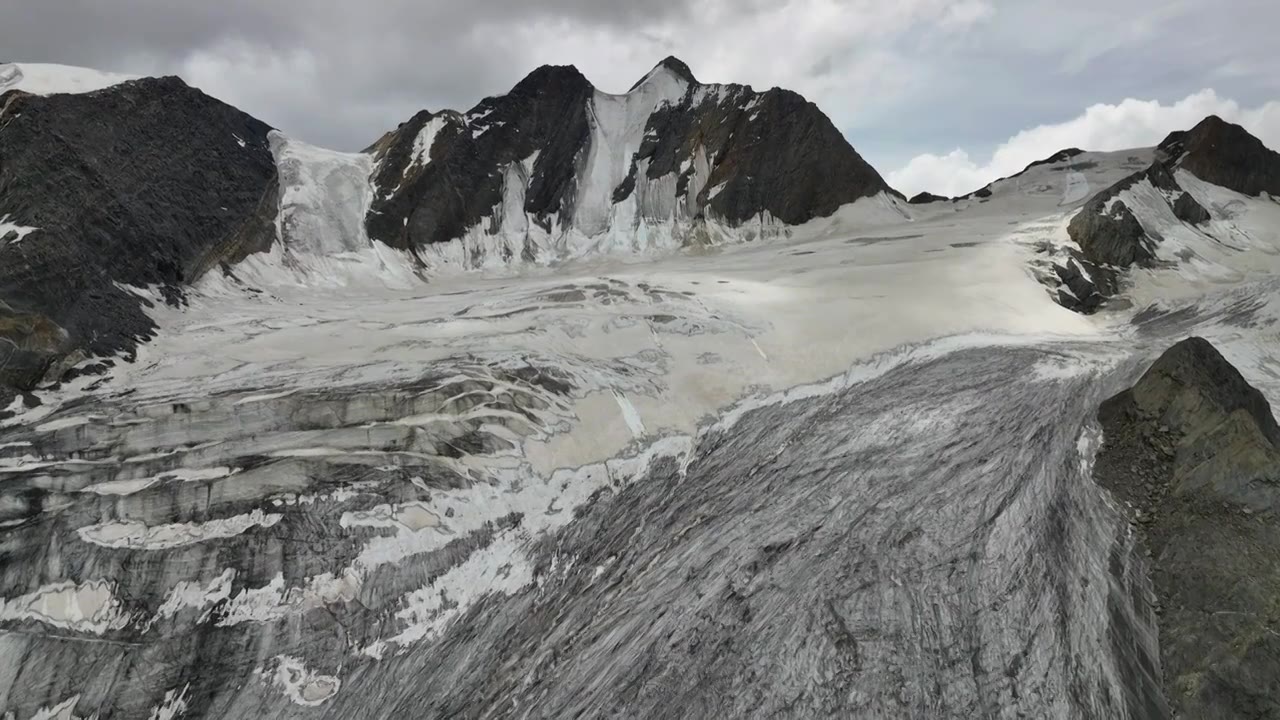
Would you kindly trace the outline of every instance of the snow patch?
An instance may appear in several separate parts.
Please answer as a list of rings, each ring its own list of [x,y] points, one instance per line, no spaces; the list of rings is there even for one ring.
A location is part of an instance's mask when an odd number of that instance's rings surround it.
[[[306,667],[302,660],[291,656],[279,655],[274,658],[274,671],[260,669],[256,672],[262,679],[280,690],[295,704],[311,707],[320,706],[336,695],[341,685],[340,679],[334,676],[321,674]]]
[[[173,689],[166,692],[161,704],[155,707],[148,720],[173,720],[185,714],[188,708],[187,695],[190,687],[188,683],[180,689]]]
[[[237,574],[234,569],[226,569],[222,574],[205,585],[188,581],[180,581],[170,591],[156,613],[156,618],[172,618],[185,609],[194,609],[199,610],[208,608],[200,618],[199,623],[208,619],[213,605],[228,600],[231,594],[232,583]]]
[[[0,64],[0,93],[15,89],[39,95],[87,93],[106,88],[125,82],[137,79],[141,76],[99,71],[87,68],[56,64],[20,63]]]
[[[440,131],[447,125],[449,118],[443,115],[430,119],[419,132],[414,141],[412,160],[405,168],[406,177],[413,168],[425,168],[431,161],[430,152]]]
[[[168,481],[191,482],[224,478],[237,473],[239,469],[227,467],[212,467],[208,468],[178,468],[152,476],[134,479],[123,479],[98,483],[85,487],[80,491],[104,495],[112,495],[121,496],[134,494]]]
[[[162,550],[239,535],[255,527],[270,527],[282,520],[282,514],[264,513],[261,509],[255,509],[251,512],[201,523],[177,523],[154,526],[149,526],[139,521],[119,521],[81,527],[76,531],[83,541],[101,546],[145,550]]]
[[[99,634],[125,627],[131,619],[113,593],[113,586],[106,581],[98,580],[76,585],[69,581],[44,586],[34,592],[12,598],[0,598],[0,621],[33,620],[66,630]]]
[[[22,241],[26,236],[39,229],[35,227],[21,225],[11,221],[8,215],[0,216],[0,240],[8,239],[8,244],[15,245]]]

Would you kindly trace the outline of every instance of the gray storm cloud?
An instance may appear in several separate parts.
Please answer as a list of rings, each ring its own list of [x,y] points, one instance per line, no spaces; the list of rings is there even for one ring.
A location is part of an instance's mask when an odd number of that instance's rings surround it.
[[[1280,21],[1280,5],[1262,0],[1203,0],[1070,3],[996,0],[663,0],[598,2],[593,0],[471,0],[466,2],[241,0],[219,2],[14,0],[0,6],[0,60],[55,62],[146,74],[174,74],[304,140],[341,149],[359,149],[419,109],[467,108],[484,96],[503,92],[539,63],[575,64],[604,91],[622,91],[664,55],[675,54],[688,62],[700,79],[794,88],[819,104],[865,156],[887,173],[906,167],[917,156],[943,157],[961,148],[980,176],[993,152],[1027,128],[1071,122],[1092,105],[1134,98],[1171,105],[1207,88],[1249,109],[1280,97],[1269,30]]]

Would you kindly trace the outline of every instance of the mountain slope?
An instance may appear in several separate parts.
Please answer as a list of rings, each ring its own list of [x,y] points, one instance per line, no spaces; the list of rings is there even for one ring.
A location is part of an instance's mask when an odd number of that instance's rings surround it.
[[[1267,208],[1269,195],[1280,191],[1280,157],[1241,127],[1210,116],[1188,131],[1172,132],[1155,150],[1153,163],[1092,196],[1071,219],[1066,231],[1074,248],[1056,268],[1063,284],[1057,298],[1062,305],[1088,314],[1096,311],[1122,290],[1126,269],[1187,265],[1209,266],[1204,256],[1226,249],[1246,247],[1255,239],[1243,220],[1252,207]]]
[[[783,89],[757,93],[744,86],[699,84],[684,63],[668,57],[622,96],[602,93],[573,67],[539,67],[504,96],[487,98],[468,112],[419,113],[363,153],[335,153],[276,134],[267,125],[172,78],[138,78],[53,65],[0,65],[0,299],[0,406],[8,405],[12,392],[56,382],[87,357],[129,352],[153,330],[143,295],[153,290],[178,303],[183,288],[221,265],[229,282],[254,290],[276,283],[341,285],[357,276],[373,285],[417,283],[423,270],[527,262],[545,263],[600,252],[638,252],[759,237],[825,215],[862,198],[883,197],[871,212],[892,214],[896,196],[814,105]]]
[[[444,252],[429,246],[458,240],[464,264],[478,265],[493,261],[549,259],[611,249],[645,250],[707,240],[708,230],[803,223],[861,198],[892,193],[879,174],[862,160],[821,111],[798,95],[777,88],[761,93],[741,85],[703,85],[682,62],[668,57],[622,96],[600,92],[573,67],[539,67],[504,96],[488,98],[466,113],[420,113],[372,146],[377,160],[368,226],[371,238],[420,254]]]
[[[42,380],[57,381],[61,369],[51,367],[69,353],[103,355],[130,349],[154,327],[133,288],[158,287],[171,303],[179,298],[179,289],[222,261],[232,261],[272,243],[276,169],[267,141],[269,126],[170,77],[133,80],[88,93],[40,96],[13,89],[0,96],[0,339],[0,383],[29,390]]]

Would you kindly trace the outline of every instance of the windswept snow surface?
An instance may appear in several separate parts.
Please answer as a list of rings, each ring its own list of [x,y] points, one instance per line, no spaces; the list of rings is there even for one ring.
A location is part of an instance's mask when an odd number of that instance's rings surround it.
[[[1038,264],[1062,250],[1075,204],[1148,162],[1151,152],[1088,154],[996,184],[991,197],[903,210],[890,198],[871,198],[769,240],[644,257],[596,253],[552,267],[530,264],[419,277],[405,256],[369,243],[355,220],[367,205],[368,160],[275,139],[282,170],[281,243],[222,277],[206,277],[181,308],[156,303],[157,337],[106,375],[69,382],[0,427],[0,455],[9,537],[34,551],[2,567],[5,628],[23,629],[24,656],[79,663],[80,675],[52,689],[33,680],[43,665],[7,665],[27,716],[106,682],[144,708],[217,698],[222,716],[465,714],[696,716],[978,717],[999,712],[1036,717],[1125,717],[1126,671],[1148,628],[1126,522],[1089,478],[1097,402],[1129,382],[1167,345],[1192,333],[1209,337],[1273,402],[1280,399],[1278,204],[1178,178],[1221,222],[1217,238],[1168,228],[1168,265],[1134,275],[1129,308],[1089,317],[1059,307],[1036,276]],[[145,659],[164,682],[116,680],[117,668]],[[42,632],[43,626],[108,640],[82,648]],[[607,141],[627,143],[625,125],[607,121]],[[1120,630],[1138,638],[1121,650],[1109,643]]]
[[[23,63],[0,64],[0,93],[15,89],[39,95],[82,93],[91,92],[136,79],[140,76],[99,71],[87,68],[55,64]]]

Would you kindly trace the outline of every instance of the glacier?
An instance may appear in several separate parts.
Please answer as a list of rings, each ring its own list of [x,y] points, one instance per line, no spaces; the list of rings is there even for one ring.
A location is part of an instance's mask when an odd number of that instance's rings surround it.
[[[1092,480],[1100,401],[1127,387],[1165,347],[1191,333],[1208,338],[1266,396],[1280,399],[1280,205],[1178,174],[1178,182],[1216,218],[1201,230],[1179,222],[1155,187],[1136,184],[1121,199],[1163,238],[1155,265],[1130,270],[1121,300],[1090,316],[1060,306],[1053,266],[1072,256],[1067,224],[1084,199],[1150,163],[1152,149],[1076,155],[993,184],[988,195],[913,207],[883,192],[798,226],[763,217],[753,226],[706,221],[713,241],[686,243],[689,198],[712,188],[705,154],[688,158],[692,182],[682,198],[673,176],[639,182],[626,200],[611,201],[652,111],[688,91],[683,79],[660,68],[627,94],[591,96],[592,140],[573,224],[555,234],[521,211],[537,156],[504,167],[500,227],[416,251],[371,240],[364,219],[378,193],[375,153],[337,153],[271,133],[280,191],[273,246],[196,281],[180,304],[165,304],[157,288],[133,287],[159,330],[130,361],[56,385],[1,420],[0,709],[17,717],[828,717],[1151,717],[1156,632],[1149,579],[1124,507]],[[414,138],[416,166],[428,165],[443,119]]]

